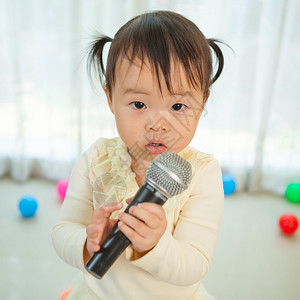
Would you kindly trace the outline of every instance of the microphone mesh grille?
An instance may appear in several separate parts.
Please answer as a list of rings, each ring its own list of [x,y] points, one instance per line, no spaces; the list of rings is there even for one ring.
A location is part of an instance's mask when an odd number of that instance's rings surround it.
[[[146,181],[147,178],[151,179],[154,183],[165,190],[172,197],[179,194],[183,192],[190,183],[192,176],[192,169],[190,163],[177,154],[172,152],[164,152],[155,158],[148,169],[146,175]],[[179,179],[183,185],[182,185],[170,176],[169,173],[175,174]],[[168,170],[164,170],[155,164],[157,162],[161,164]]]

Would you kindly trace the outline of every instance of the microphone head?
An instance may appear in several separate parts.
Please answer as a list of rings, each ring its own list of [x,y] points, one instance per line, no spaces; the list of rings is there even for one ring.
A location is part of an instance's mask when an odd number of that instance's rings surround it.
[[[190,163],[177,154],[173,152],[164,152],[155,158],[151,163],[147,171],[146,176],[146,181],[153,184],[163,194],[167,197],[172,197],[181,193],[187,188],[191,181],[192,177],[192,169]]]

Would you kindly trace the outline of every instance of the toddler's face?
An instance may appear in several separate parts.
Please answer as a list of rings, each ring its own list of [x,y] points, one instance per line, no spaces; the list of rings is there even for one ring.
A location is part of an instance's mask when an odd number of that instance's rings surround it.
[[[172,95],[168,90],[162,74],[160,74],[161,92],[154,72],[147,61],[141,66],[141,61],[136,59],[133,65],[127,58],[118,61],[116,68],[116,77],[111,95],[106,91],[110,108],[115,116],[117,129],[121,138],[129,149],[129,153],[134,161],[142,160],[149,162],[158,155],[166,151],[178,153],[182,150],[189,144],[193,137],[200,117],[203,110],[203,92],[190,87],[188,83],[182,66],[172,64],[171,73],[171,81],[174,93]]]

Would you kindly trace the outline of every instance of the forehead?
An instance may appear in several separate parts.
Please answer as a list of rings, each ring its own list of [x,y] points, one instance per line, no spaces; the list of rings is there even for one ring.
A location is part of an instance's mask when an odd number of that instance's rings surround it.
[[[157,87],[162,90],[168,89],[171,93],[178,91],[185,90],[189,90],[193,89],[187,79],[186,73],[182,64],[172,60],[170,62],[169,78],[171,90],[167,87],[165,76],[160,68],[157,75],[154,65],[150,64],[149,59],[140,60],[142,59],[137,58],[130,60],[126,57],[122,57],[118,59],[116,66],[115,79],[115,86],[119,88],[129,87],[132,88],[136,88],[140,86],[149,88],[150,85]]]

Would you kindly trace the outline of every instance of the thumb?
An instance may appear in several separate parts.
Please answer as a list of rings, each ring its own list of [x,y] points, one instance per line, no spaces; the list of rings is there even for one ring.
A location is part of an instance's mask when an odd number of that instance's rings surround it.
[[[127,204],[129,204],[133,198],[132,196],[131,198],[129,198],[125,200]]]

